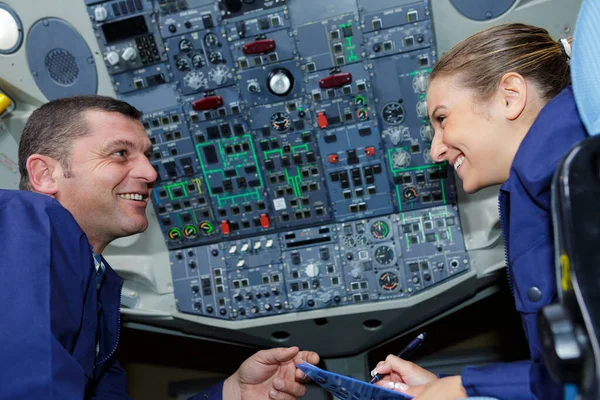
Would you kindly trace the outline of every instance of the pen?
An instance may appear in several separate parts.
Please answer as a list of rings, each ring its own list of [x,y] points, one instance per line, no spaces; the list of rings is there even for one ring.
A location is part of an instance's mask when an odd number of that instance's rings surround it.
[[[414,339],[403,349],[395,355],[399,358],[405,359],[417,349],[422,344],[426,337],[426,333],[421,333]],[[385,375],[378,373],[373,377],[369,383],[373,384],[377,382],[382,379]]]

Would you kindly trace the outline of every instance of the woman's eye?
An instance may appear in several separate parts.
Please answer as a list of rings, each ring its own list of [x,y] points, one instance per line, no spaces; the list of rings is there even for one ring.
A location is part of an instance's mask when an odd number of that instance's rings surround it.
[[[447,118],[444,116],[439,116],[436,118],[438,123],[441,125],[442,125],[443,121]]]

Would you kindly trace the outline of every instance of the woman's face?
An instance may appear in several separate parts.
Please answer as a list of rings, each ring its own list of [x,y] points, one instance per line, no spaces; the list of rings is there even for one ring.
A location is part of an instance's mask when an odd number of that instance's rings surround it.
[[[460,86],[459,81],[450,77],[438,76],[430,84],[427,96],[429,114],[435,133],[431,146],[431,154],[434,161],[439,162],[447,160],[454,168],[457,174],[463,182],[463,187],[466,192],[473,193],[485,187],[503,183],[508,177],[508,173],[512,160],[507,160],[506,153],[503,148],[503,142],[509,139],[505,136],[507,126],[501,103],[495,95],[486,103],[475,102],[471,91]]]

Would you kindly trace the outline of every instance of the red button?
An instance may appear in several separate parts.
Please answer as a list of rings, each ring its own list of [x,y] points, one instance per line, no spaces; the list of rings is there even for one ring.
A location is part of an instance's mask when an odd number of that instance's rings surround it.
[[[326,115],[324,112],[319,112],[317,115],[317,120],[318,126],[322,129],[326,129],[328,125],[328,123]]]
[[[248,55],[251,54],[255,54],[266,53],[275,50],[276,46],[276,42],[271,39],[265,39],[263,40],[259,40],[243,45],[242,49],[244,54]]]
[[[224,104],[222,96],[210,96],[202,99],[197,100],[192,103],[192,108],[196,111],[201,111],[219,108]]]
[[[331,154],[327,156],[330,163],[334,164],[338,162],[339,160],[339,158],[337,154]]]
[[[266,229],[270,227],[270,222],[269,218],[267,214],[261,214],[260,217],[260,223],[262,227]]]
[[[367,156],[371,156],[375,155],[375,148],[371,146],[372,147],[366,147],[365,150],[365,155]]]
[[[220,226],[221,224],[221,230],[224,235],[229,235],[230,233],[230,226],[228,221],[226,220],[222,220]]]
[[[352,82],[352,73],[337,73],[339,74],[334,74],[321,79],[319,83],[320,88],[324,89],[331,88],[338,88],[343,86]]]

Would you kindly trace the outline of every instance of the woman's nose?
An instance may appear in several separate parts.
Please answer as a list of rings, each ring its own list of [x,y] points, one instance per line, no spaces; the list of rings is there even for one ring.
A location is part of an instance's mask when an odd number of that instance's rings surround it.
[[[432,159],[436,162],[441,162],[447,159],[447,152],[448,148],[443,142],[442,137],[442,133],[436,132],[432,140],[430,152]]]

